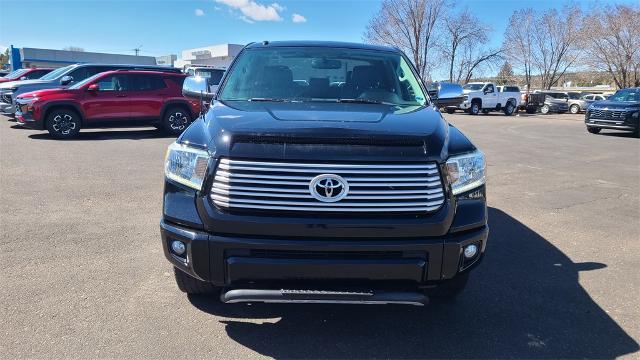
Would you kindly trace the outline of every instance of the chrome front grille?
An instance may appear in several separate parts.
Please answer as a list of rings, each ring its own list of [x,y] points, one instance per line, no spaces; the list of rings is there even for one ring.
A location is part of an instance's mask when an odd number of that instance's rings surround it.
[[[11,95],[7,94],[2,94],[0,97],[1,101],[5,103],[10,104],[12,103],[12,99]]]
[[[590,118],[598,119],[613,120],[624,120],[627,115],[627,111],[623,110],[612,110],[596,108],[592,108],[590,111]]]
[[[438,210],[444,203],[444,193],[439,169],[436,163],[404,163],[387,164],[365,163],[338,163],[326,164],[322,163],[251,161],[222,158],[218,164],[210,196],[215,205],[224,209],[276,211],[355,213],[430,212]],[[322,202],[311,194],[310,183],[315,177],[325,174],[338,175],[348,183],[348,191],[345,197],[335,202]]]

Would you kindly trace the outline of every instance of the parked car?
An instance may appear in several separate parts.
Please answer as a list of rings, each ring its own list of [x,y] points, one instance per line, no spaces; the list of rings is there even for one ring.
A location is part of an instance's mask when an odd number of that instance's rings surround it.
[[[587,107],[593,103],[593,102],[598,101],[606,100],[608,97],[604,95],[600,94],[586,94],[588,95],[583,95],[581,99],[585,101],[587,103]]]
[[[172,73],[153,71],[125,70],[117,70],[100,73],[75,84],[65,89],[47,89],[21,94],[16,98],[17,108],[16,117],[19,124],[33,129],[46,130],[56,139],[69,139],[77,136],[81,128],[114,124],[121,125],[146,123],[155,125],[174,135],[179,135],[191,122],[200,111],[198,101],[189,101],[182,96],[182,86],[186,75],[179,73]]]
[[[18,69],[0,78],[0,83],[2,83],[19,80],[23,80],[38,79],[43,76],[47,74],[53,70],[52,68],[29,68],[25,69]]]
[[[75,64],[69,66],[57,69],[39,78],[41,79],[16,81],[0,84],[0,113],[8,116],[13,117],[15,113],[15,98],[22,93],[45,89],[58,88],[65,88],[94,75],[101,72],[119,69],[137,69],[152,70],[176,73],[181,73],[180,69],[160,66],[132,65],[116,65],[94,64]]]
[[[607,99],[594,102],[589,107],[585,115],[585,122],[588,132],[593,134],[597,134],[603,129],[607,129],[627,131],[633,132],[637,138],[640,133],[640,126],[639,122],[640,114],[640,88],[629,88],[618,91]]]
[[[582,94],[577,92],[567,92],[569,109],[570,113],[575,114],[586,111],[587,107],[589,106],[589,102],[584,99]]]
[[[541,91],[537,90],[533,93],[540,93],[546,95],[544,105],[540,109],[541,114],[553,113],[566,113],[569,109],[569,102],[568,104],[569,97],[566,93],[562,92],[554,91]]]
[[[488,237],[484,155],[459,129],[447,123],[430,98],[409,58],[396,48],[351,43],[290,41],[253,43],[246,46],[233,61],[206,116],[195,121],[169,148],[166,156],[163,216],[160,224],[163,252],[172,265],[178,289],[189,294],[221,293],[222,302],[297,302],[426,304],[428,296],[453,296],[463,290],[471,270],[481,262]],[[345,83],[333,85],[332,78],[346,78]]]
[[[545,98],[546,100],[546,95],[539,93],[535,93],[521,92],[521,102],[518,110],[524,110],[528,114],[534,114],[540,110],[544,106]]]
[[[516,110],[520,103],[520,89],[514,86],[507,88],[515,91],[499,92],[497,88],[493,83],[479,82],[474,82],[463,85],[463,90],[464,96],[463,101],[459,106],[460,109],[464,110],[473,115],[477,115],[481,111],[485,113],[492,111],[504,111],[505,115],[512,115]]]

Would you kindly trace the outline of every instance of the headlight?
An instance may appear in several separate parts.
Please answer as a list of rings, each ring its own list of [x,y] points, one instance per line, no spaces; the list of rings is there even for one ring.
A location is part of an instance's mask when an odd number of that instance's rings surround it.
[[[474,151],[476,152],[452,157],[448,159],[446,164],[447,166],[451,187],[454,195],[466,192],[484,184],[486,180],[485,175],[485,171],[486,167],[484,155],[481,151]]]
[[[168,147],[165,163],[165,176],[169,179],[197,190],[201,190],[210,157],[209,153],[206,151],[190,147],[175,142]]]

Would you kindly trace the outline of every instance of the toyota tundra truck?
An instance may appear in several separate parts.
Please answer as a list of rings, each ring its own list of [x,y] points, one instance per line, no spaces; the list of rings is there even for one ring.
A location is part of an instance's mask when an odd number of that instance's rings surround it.
[[[477,115],[481,112],[486,114],[492,111],[503,111],[505,115],[510,116],[514,114],[520,104],[521,94],[519,88],[512,86],[503,86],[499,87],[492,83],[484,82],[472,82],[463,86],[463,102],[457,107],[473,115]]]
[[[285,41],[248,44],[234,59],[205,115],[192,123],[166,152],[163,210],[160,228],[163,253],[172,265],[178,289],[188,294],[218,294],[223,303],[254,302],[279,302],[385,304],[391,303],[425,305],[431,297],[451,299],[463,290],[471,272],[483,259],[488,237],[484,154],[458,129],[445,120],[407,57],[396,48],[359,44],[328,42]]]

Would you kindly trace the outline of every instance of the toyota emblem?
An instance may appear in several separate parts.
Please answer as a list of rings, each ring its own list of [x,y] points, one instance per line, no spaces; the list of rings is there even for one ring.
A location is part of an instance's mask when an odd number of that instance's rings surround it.
[[[342,199],[347,195],[349,188],[347,181],[340,176],[332,174],[324,174],[316,176],[312,179],[309,185],[309,189],[312,196],[316,199],[322,202],[336,202]]]

